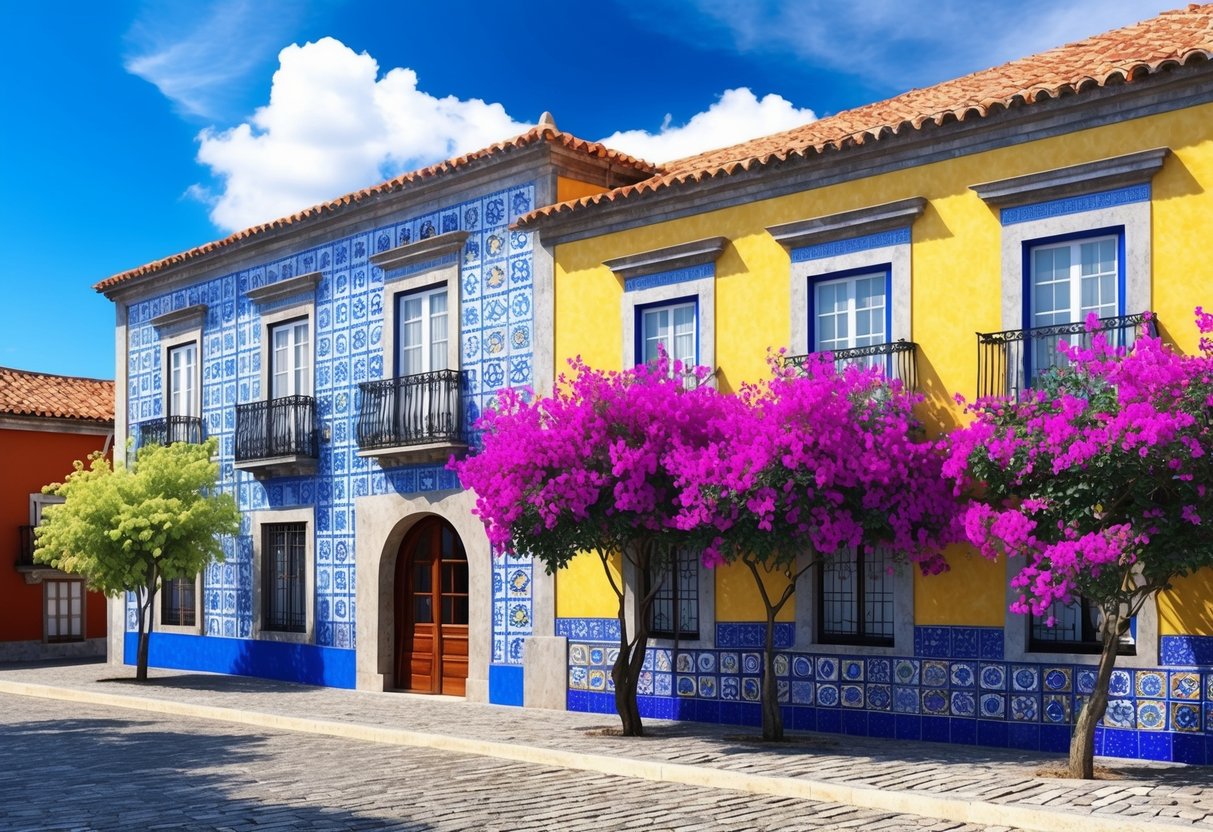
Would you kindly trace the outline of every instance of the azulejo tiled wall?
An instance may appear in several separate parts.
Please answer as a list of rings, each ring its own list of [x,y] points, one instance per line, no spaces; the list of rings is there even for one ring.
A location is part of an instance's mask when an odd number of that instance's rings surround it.
[[[151,295],[131,305],[128,311],[128,418],[135,434],[139,423],[162,416],[164,376],[159,336],[151,321],[159,315],[199,304],[207,305],[201,345],[202,409],[206,433],[220,440],[220,488],[234,494],[242,512],[305,506],[315,507],[315,644],[353,650],[355,629],[354,500],[388,491],[411,494],[458,488],[456,477],[439,464],[382,469],[378,463],[358,456],[355,429],[360,402],[358,383],[391,375],[391,361],[383,355],[383,272],[368,261],[373,254],[441,233],[466,230],[469,234],[461,254],[461,355],[466,377],[465,399],[469,424],[490,404],[499,388],[533,383],[533,242],[530,234],[509,231],[508,225],[534,205],[534,184],[526,183],[311,247],[254,267],[201,281],[187,288]],[[322,276],[314,294],[314,386],[322,438],[316,475],[259,480],[234,468],[235,405],[261,399],[262,311],[246,298],[246,292],[295,276],[318,271]],[[239,537],[227,543],[225,563],[210,565],[204,576],[203,614],[207,636],[246,638],[252,635],[253,546],[247,514]],[[530,561],[511,560],[494,564],[494,662],[520,663],[522,638],[532,632]],[[138,619],[128,602],[128,629],[134,630]]]
[[[1095,666],[1047,662],[1006,662],[1003,653],[1003,631],[996,628],[956,627],[918,627],[912,656],[825,655],[808,650],[780,650],[775,665],[778,690],[787,725],[795,729],[1060,752],[1068,747],[1071,724],[1095,685]],[[1191,667],[1180,669],[1121,669],[1113,671],[1107,714],[1097,736],[1097,754],[1213,764],[1213,670]],[[644,716],[758,725],[762,656],[758,649],[675,649],[666,646],[648,648],[638,690]],[[568,707],[575,710],[612,712],[610,667],[618,653],[618,626],[610,619],[560,619],[557,632],[569,638]]]

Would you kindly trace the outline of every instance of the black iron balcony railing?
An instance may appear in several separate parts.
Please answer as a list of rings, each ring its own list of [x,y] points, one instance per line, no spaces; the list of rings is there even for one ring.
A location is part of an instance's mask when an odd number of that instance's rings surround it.
[[[850,365],[882,368],[887,378],[900,380],[905,388],[912,391],[918,389],[917,368],[917,343],[905,340],[900,340],[880,344],[832,351],[837,368],[841,368]],[[809,358],[808,354],[784,357],[784,366],[803,367]]]
[[[270,400],[236,405],[235,458],[237,462],[291,456],[318,458],[315,398],[308,396],[290,396]]]
[[[1094,333],[1103,332],[1113,347],[1131,347],[1141,331],[1153,337],[1157,333],[1155,316],[1143,313],[1098,319],[1096,329],[1090,330],[1085,322],[1080,322],[990,333],[978,333],[978,373],[977,398],[1006,395],[1017,396],[1024,390],[1033,387],[1044,372],[1066,365],[1067,359],[1058,349],[1059,342],[1064,339],[1076,346],[1090,346]]]
[[[35,565],[33,560],[34,544],[34,528],[31,524],[18,527],[19,536],[17,555],[15,566],[20,567],[31,567]]]
[[[370,450],[445,442],[466,443],[463,407],[463,373],[449,369],[360,384],[362,399],[357,428],[357,438],[360,449]]]
[[[144,422],[139,424],[140,438],[140,446],[153,444],[166,445],[178,442],[193,444],[201,444],[204,439],[202,417],[178,415]]]

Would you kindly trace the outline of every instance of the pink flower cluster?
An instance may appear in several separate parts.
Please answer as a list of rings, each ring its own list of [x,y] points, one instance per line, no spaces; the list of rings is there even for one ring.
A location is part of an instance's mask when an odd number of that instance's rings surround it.
[[[711,563],[754,552],[776,560],[789,560],[803,552],[848,556],[856,550],[883,547],[931,574],[947,568],[941,550],[959,537],[958,502],[941,473],[943,456],[937,443],[925,441],[912,411],[917,398],[904,391],[898,382],[887,383],[878,369],[851,365],[839,370],[830,355],[815,355],[799,370],[776,368],[771,381],[744,388],[719,414],[726,443],[679,449],[676,455],[684,527],[711,526],[718,536],[706,547],[705,559]]]
[[[1019,400],[987,399],[970,406],[975,422],[951,436],[951,455],[943,470],[956,484],[957,494],[970,493],[982,498],[965,512],[964,526],[968,539],[984,556],[1020,556],[1026,564],[1011,583],[1024,593],[1011,609],[1041,615],[1056,601],[1069,602],[1079,592],[1101,603],[1127,600],[1141,585],[1162,586],[1171,578],[1213,562],[1213,545],[1199,524],[1208,513],[1210,467],[1207,452],[1213,445],[1213,344],[1204,336],[1201,355],[1182,355],[1148,333],[1139,334],[1131,349],[1111,346],[1092,320],[1089,348],[1060,344],[1068,363]],[[1213,330],[1213,317],[1197,309],[1197,323],[1204,335]]]
[[[462,483],[476,492],[476,512],[483,521],[493,549],[500,553],[520,551],[538,556],[554,568],[579,551],[625,542],[642,535],[675,534],[683,524],[677,499],[678,454],[687,447],[725,441],[717,415],[729,400],[707,385],[687,390],[677,361],[671,373],[665,360],[618,373],[593,370],[578,359],[570,362],[571,373],[560,377],[553,396],[534,398],[524,392],[502,391],[497,408],[486,413],[477,424],[482,433],[482,447],[475,454],[452,464]]]

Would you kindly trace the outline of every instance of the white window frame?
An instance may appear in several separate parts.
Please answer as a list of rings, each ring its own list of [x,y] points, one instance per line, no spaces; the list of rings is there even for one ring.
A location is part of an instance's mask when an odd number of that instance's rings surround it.
[[[201,418],[200,363],[200,341],[191,339],[165,347],[166,369],[165,399],[166,403],[165,417],[179,416]],[[188,356],[189,361],[183,360],[183,366],[179,367],[174,363],[178,356]],[[180,383],[184,383],[184,390],[179,387]]]
[[[1028,244],[1028,282],[1031,292],[1027,311],[1030,328],[1071,323],[1082,323],[1093,310],[1101,318],[1119,316],[1123,305],[1119,287],[1120,277],[1119,251],[1121,238],[1118,233],[1110,233],[1059,241]],[[1082,270],[1081,249],[1085,244],[1112,242],[1116,254],[1112,274],[1114,295],[1111,314],[1104,314],[1101,308],[1084,309],[1082,299]],[[1071,254],[1066,281],[1070,301],[1065,310],[1067,320],[1042,322],[1037,319],[1044,314],[1056,315],[1062,310],[1056,309],[1046,313],[1037,308],[1036,291],[1038,286],[1036,264],[1037,252],[1067,249]]]
[[[659,338],[671,365],[670,373],[673,373],[672,365],[675,360],[683,361],[684,371],[698,365],[699,345],[699,320],[697,300],[684,300],[639,307],[637,311],[640,332],[638,341],[640,354],[636,356],[636,366],[657,359],[648,355],[648,341]],[[679,335],[675,318],[677,312],[682,310],[691,310],[691,326],[692,354],[688,356],[679,355],[675,347]],[[666,337],[650,335],[648,322],[650,315],[655,315],[665,313],[668,317],[668,330]]]
[[[888,321],[890,315],[888,291],[889,268],[874,267],[852,274],[819,276],[811,280],[813,318],[812,325],[813,337],[812,352],[835,351],[884,344],[890,341]],[[847,323],[846,344],[826,347],[821,344],[821,321],[823,314],[821,299],[822,288],[841,285],[847,288],[845,316]],[[871,336],[862,336],[867,343],[859,344],[857,332],[857,314],[861,311],[870,311],[873,307],[860,311],[856,306],[856,295],[859,281],[879,279],[881,303],[879,310],[880,334],[878,339],[872,341]]]
[[[400,332],[396,332],[395,367],[395,378],[451,369],[451,338],[452,332],[450,282],[445,283],[415,290],[397,292],[394,298],[396,318],[394,326],[401,328],[409,322],[404,319],[403,306],[407,301],[416,300],[421,301],[421,314],[417,320],[422,332],[420,343],[414,347],[405,345]],[[420,347],[422,369],[414,373],[406,373],[404,369],[404,350]],[[438,345],[434,338],[434,322],[438,314],[445,318],[446,332],[436,355],[435,349]],[[433,312],[434,300],[438,295],[444,298],[446,308],[440,313]]]
[[[297,318],[267,324],[267,333],[269,361],[269,400],[298,396],[310,397],[314,395],[314,337],[310,317],[302,316]],[[285,386],[280,388],[277,381],[280,376],[284,378]],[[300,362],[301,352],[306,360],[306,365]],[[284,362],[286,366],[285,371],[280,368]],[[299,338],[301,331],[305,340]],[[285,343],[280,346],[280,339]]]
[[[77,643],[87,641],[87,586],[83,580],[68,578],[46,578],[43,582],[43,643]],[[52,616],[51,609],[52,603],[59,604],[65,600],[69,603],[75,599],[71,597],[72,592],[79,592],[79,609],[78,613],[67,612],[69,620],[79,619],[79,637],[64,638],[52,637],[50,633]],[[68,599],[51,598],[53,587],[56,591],[63,586],[69,588]]]

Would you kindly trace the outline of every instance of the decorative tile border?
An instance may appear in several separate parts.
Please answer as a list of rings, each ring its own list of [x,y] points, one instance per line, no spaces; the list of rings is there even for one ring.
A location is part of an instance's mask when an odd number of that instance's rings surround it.
[[[1180,666],[1213,665],[1213,636],[1183,636],[1173,635],[1160,637],[1160,664],[1164,666]]]
[[[766,625],[762,623],[738,623],[717,623],[715,643],[718,648],[752,648],[761,649],[765,642]],[[780,622],[775,624],[774,639],[776,649],[788,649],[792,647],[795,637],[795,624],[788,622]]]
[[[814,655],[806,652],[781,651],[774,662],[778,694],[789,728],[1062,752],[1067,748],[1072,724],[1094,685],[1094,669],[1090,666],[896,657]],[[1204,764],[1213,760],[1213,694],[1213,671],[1122,669],[1113,672],[1111,700],[1103,724],[1097,730],[1097,754]],[[647,650],[639,687],[643,715],[734,724],[757,724],[761,684],[762,652],[755,648],[674,649],[654,646]],[[614,619],[559,619],[558,633],[569,636],[569,709],[610,713],[611,668],[619,649],[602,637],[613,630]],[[569,634],[584,633],[580,641]]]
[[[1001,224],[1004,226],[1071,214],[1104,209],[1134,203],[1151,201],[1151,185],[1144,183],[1092,194],[1088,194],[1009,208],[1001,209]]]
[[[914,656],[926,658],[1002,660],[1005,654],[1005,636],[1002,628],[947,626],[915,626],[914,631]]]

